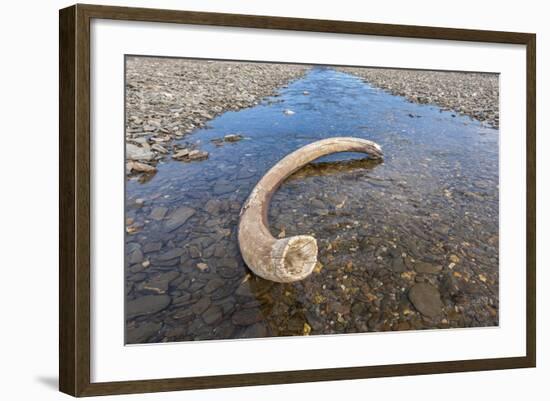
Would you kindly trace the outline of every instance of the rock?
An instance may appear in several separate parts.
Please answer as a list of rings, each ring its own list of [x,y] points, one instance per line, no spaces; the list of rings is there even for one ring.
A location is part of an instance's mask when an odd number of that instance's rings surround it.
[[[129,173],[133,171],[138,172],[149,173],[153,173],[157,171],[156,167],[150,165],[145,163],[135,161],[131,161],[127,163],[126,168],[127,172]]]
[[[196,281],[192,282],[189,288],[190,293],[191,292],[195,292],[201,289],[205,286],[206,283],[201,281]]]
[[[152,149],[160,153],[165,154],[169,153],[169,151],[161,145],[156,143],[152,145],[151,148]]]
[[[173,319],[179,320],[178,321],[178,323],[185,323],[189,322],[194,319],[194,314],[191,308],[182,308],[182,309],[178,311],[174,314],[172,315]]]
[[[308,91],[303,91],[303,95],[308,95],[311,93]]]
[[[165,227],[168,232],[174,231],[182,225],[191,217],[195,214],[195,210],[191,208],[186,206],[182,206],[169,214],[165,222]]]
[[[208,265],[205,263],[199,263],[195,266],[201,271],[206,271],[208,269]]]
[[[194,259],[201,257],[201,253],[200,249],[196,246],[195,247],[194,245],[189,247],[189,256]]]
[[[196,150],[185,149],[181,149],[172,155],[172,158],[176,160],[183,161],[191,161],[202,160],[208,158],[209,154],[208,152],[195,149]]]
[[[235,142],[239,141],[243,139],[243,136],[239,134],[227,134],[229,135],[225,135],[223,139],[227,142]]]
[[[303,316],[293,316],[293,317],[289,319],[287,324],[287,328],[290,332],[303,334],[303,329],[305,321]]]
[[[179,150],[172,155],[172,158],[176,160],[182,160],[187,158],[190,152],[190,150],[188,149],[181,149],[183,150]]]
[[[183,293],[183,294],[173,299],[173,304],[175,305],[184,304],[188,303],[191,299],[191,294],[187,293]]]
[[[198,315],[199,315],[203,313],[210,307],[211,303],[211,301],[209,297],[203,297],[191,307],[192,312]]]
[[[226,246],[224,243],[217,243],[214,249],[214,257],[219,258],[223,258],[226,254],[227,251]]]
[[[318,199],[313,199],[310,204],[312,207],[320,209],[324,209],[325,208],[325,204],[321,201]]]
[[[391,270],[397,273],[400,273],[405,271],[406,269],[406,267],[401,256],[400,256],[393,258],[391,262]]]
[[[183,327],[179,326],[181,327],[177,327],[169,328],[164,333],[165,337],[172,339],[170,340],[172,341],[180,341],[184,340],[183,336],[185,336],[187,332],[187,327]]]
[[[141,244],[140,244],[136,242],[128,242],[125,247],[127,252],[130,253],[137,249],[141,249]]]
[[[420,261],[420,262],[415,263],[414,268],[418,273],[435,274],[439,273],[442,269],[442,266],[436,265],[426,262]]]
[[[209,155],[209,153],[205,151],[193,150],[188,154],[188,156],[189,160],[193,160],[194,161],[207,159]]]
[[[138,146],[134,144],[130,143],[126,143],[126,157],[128,160],[141,161],[148,161],[153,160],[155,156],[153,152],[146,148]]]
[[[223,278],[228,279],[233,278],[238,275],[239,271],[237,269],[229,267],[219,267],[221,268],[217,268],[217,273]]]
[[[125,343],[128,344],[137,344],[146,343],[149,338],[158,333],[162,325],[161,323],[151,322],[143,322],[139,326],[127,328],[126,332]]]
[[[286,115],[294,115],[295,113],[294,111],[287,109],[286,109],[282,112]]]
[[[136,282],[143,281],[147,276],[145,273],[139,272],[129,277],[128,276],[127,281],[131,281]]]
[[[162,243],[160,242],[148,242],[150,243],[146,243],[143,247],[143,252],[146,253],[156,252],[160,250],[162,247]]]
[[[239,172],[237,176],[238,181],[239,180],[248,179],[254,177],[257,173],[258,172],[254,169],[246,168],[242,168]]]
[[[159,294],[164,294],[168,289],[170,282],[177,278],[180,273],[172,271],[173,272],[162,273],[154,276],[142,284],[142,289],[153,291]]]
[[[221,195],[236,191],[236,187],[235,184],[229,181],[217,181],[213,188],[213,191],[214,195]]]
[[[218,267],[224,267],[232,269],[236,269],[238,268],[238,264],[236,260],[232,258],[226,257],[222,258],[217,262]]]
[[[455,254],[451,254],[449,257],[450,262],[455,263],[455,264],[460,262],[460,258],[456,255]]]
[[[213,292],[224,285],[224,280],[218,279],[215,278],[215,279],[210,280],[206,285],[204,289],[205,292],[207,293],[211,293]]]
[[[250,325],[260,321],[263,319],[263,315],[259,309],[245,309],[235,312],[232,316],[232,321],[235,325],[244,326]]]
[[[132,319],[139,316],[157,313],[158,312],[166,308],[171,302],[171,298],[167,295],[146,295],[127,302],[126,307],[126,319]]]
[[[458,280],[450,273],[442,276],[444,277],[441,280],[441,286],[443,294],[454,298],[460,295],[461,291],[460,284]]]
[[[142,249],[135,249],[129,256],[128,261],[130,265],[142,263],[144,256],[142,251],[140,250]]]
[[[158,256],[158,260],[160,261],[164,261],[171,260],[177,258],[179,258],[185,252],[183,248],[173,248]]]
[[[141,264],[135,264],[131,266],[130,265],[129,271],[133,273],[138,273],[143,271],[147,267],[145,267]]]
[[[221,202],[219,200],[215,199],[209,199],[206,203],[204,209],[210,214],[218,214],[220,210],[221,206]]]
[[[166,213],[169,210],[165,207],[155,207],[151,212],[149,216],[151,218],[158,221],[163,219],[165,217]]]
[[[252,297],[252,293],[249,285],[248,282],[243,282],[245,283],[240,284],[238,288],[236,289],[235,294],[236,295],[242,297]]]
[[[222,310],[220,307],[214,305],[210,307],[202,314],[202,318],[206,324],[210,325],[218,323],[222,318]]]
[[[408,295],[409,299],[416,309],[422,314],[431,318],[434,318],[438,316],[442,313],[443,304],[441,301],[439,292],[433,285],[426,283],[416,283],[409,291]]]
[[[217,339],[218,338],[223,339],[227,339],[232,338],[235,328],[233,325],[230,321],[226,320],[214,328],[213,331],[215,334]]]
[[[330,311],[336,313],[338,313],[344,315],[348,315],[350,312],[350,305],[345,305],[339,302],[333,302],[329,304]]]
[[[265,324],[261,323],[256,323],[250,326],[249,326],[244,330],[240,336],[242,338],[259,338],[266,337],[268,334],[268,330]]]
[[[411,326],[410,323],[405,321],[406,322],[402,322],[398,323],[397,327],[397,331],[411,330]]]

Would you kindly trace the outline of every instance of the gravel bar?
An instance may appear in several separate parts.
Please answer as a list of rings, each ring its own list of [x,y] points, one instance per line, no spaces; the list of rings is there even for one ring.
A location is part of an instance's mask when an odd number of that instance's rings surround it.
[[[477,120],[488,123],[492,127],[499,128],[499,74],[487,73],[450,72],[394,69],[341,67],[337,70],[355,75],[362,78],[373,86],[386,90],[395,95],[404,96],[410,101],[425,104],[434,104],[445,110],[453,110],[461,114],[469,116]]]
[[[126,61],[126,147],[127,173],[154,173],[156,162],[179,150],[173,146],[173,140],[183,138],[193,130],[205,126],[206,122],[229,110],[237,110],[256,105],[265,97],[276,95],[276,90],[303,76],[309,67],[300,65],[232,62],[145,57],[128,57]],[[206,157],[202,151],[197,157]]]

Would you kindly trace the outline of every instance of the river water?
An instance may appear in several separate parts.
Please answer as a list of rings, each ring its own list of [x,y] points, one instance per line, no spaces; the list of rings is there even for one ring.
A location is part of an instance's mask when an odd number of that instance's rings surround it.
[[[224,113],[179,142],[209,151],[209,159],[189,163],[169,160],[158,165],[158,173],[149,180],[128,179],[126,186],[126,218],[140,229],[126,235],[126,343],[136,343],[418,329],[491,326],[498,325],[498,131],[466,117],[428,105],[415,104],[372,87],[359,78],[328,68],[317,67],[253,108]],[[307,234],[317,237],[320,263],[311,277],[295,284],[277,284],[255,277],[243,263],[238,249],[237,228],[239,212],[250,191],[268,169],[287,154],[312,141],[333,136],[352,136],[376,141],[384,149],[384,162],[375,162],[355,153],[329,156],[301,170],[284,183],[273,198],[268,219],[274,237]],[[241,134],[245,139],[232,143],[215,141],[227,134]]]

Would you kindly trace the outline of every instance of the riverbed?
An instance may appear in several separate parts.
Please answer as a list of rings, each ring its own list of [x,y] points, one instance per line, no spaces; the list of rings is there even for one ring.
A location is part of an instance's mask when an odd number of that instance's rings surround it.
[[[326,67],[314,67],[305,75],[249,109],[224,112],[176,143],[182,147],[196,147],[209,153],[205,160],[188,162],[165,159],[158,162],[156,174],[145,179],[133,177],[126,181],[126,343],[139,343],[427,329],[496,326],[498,321],[498,130],[465,116],[433,106],[413,103],[372,86],[355,76]],[[237,224],[241,206],[256,183],[270,167],[287,154],[312,141],[334,136],[351,136],[373,140],[383,147],[384,161],[372,161],[359,154],[341,154],[323,158],[301,170],[288,179],[273,197],[268,217],[274,237],[308,234],[318,239],[319,263],[310,278],[291,284],[273,283],[254,276],[241,259],[237,239]],[[236,142],[223,141],[225,135],[240,135]]]

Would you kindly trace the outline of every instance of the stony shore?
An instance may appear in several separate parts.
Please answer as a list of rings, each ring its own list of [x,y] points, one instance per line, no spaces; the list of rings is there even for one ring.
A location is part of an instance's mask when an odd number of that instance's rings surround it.
[[[301,76],[309,69],[305,66],[280,64],[229,62],[214,62],[199,60],[135,57],[130,57],[126,63],[126,156],[128,173],[153,173],[158,161],[182,149],[173,147],[173,140],[182,138],[196,128],[204,127],[207,121],[224,112],[254,106],[263,98],[276,94],[276,90]],[[197,157],[204,158],[208,155],[196,149],[189,149],[189,153],[195,150]]]
[[[403,96],[413,102],[425,104],[435,104],[445,110],[453,110],[457,112],[487,123],[497,129],[499,125],[499,79],[497,74],[483,73],[450,72],[371,68],[342,67],[337,70],[355,75],[362,78],[374,86],[386,90],[395,95]]]

